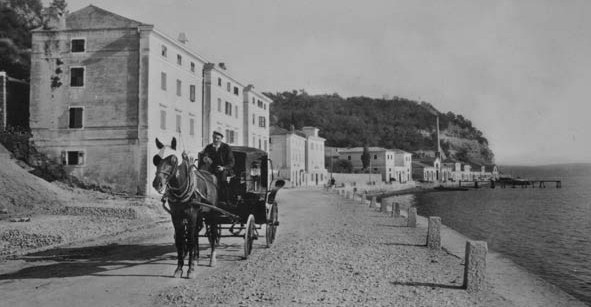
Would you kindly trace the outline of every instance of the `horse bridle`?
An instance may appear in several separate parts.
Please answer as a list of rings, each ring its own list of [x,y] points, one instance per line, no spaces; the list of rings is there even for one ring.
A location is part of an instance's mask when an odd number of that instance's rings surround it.
[[[169,172],[163,171],[161,170],[156,172],[156,176],[158,176],[160,174],[166,175],[165,184],[167,191],[168,189],[170,180],[177,171],[178,169],[178,164],[174,163],[171,163],[174,165],[171,171]],[[164,160],[166,159],[161,159]]]

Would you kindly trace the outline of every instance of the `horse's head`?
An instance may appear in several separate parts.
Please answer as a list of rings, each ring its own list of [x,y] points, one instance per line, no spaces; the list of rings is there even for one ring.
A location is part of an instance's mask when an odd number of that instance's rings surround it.
[[[170,146],[164,145],[156,138],[156,145],[160,152],[153,157],[153,162],[156,167],[156,174],[152,185],[158,193],[163,193],[169,181],[175,174],[179,166],[182,162],[181,154],[176,151],[176,138],[173,137]]]

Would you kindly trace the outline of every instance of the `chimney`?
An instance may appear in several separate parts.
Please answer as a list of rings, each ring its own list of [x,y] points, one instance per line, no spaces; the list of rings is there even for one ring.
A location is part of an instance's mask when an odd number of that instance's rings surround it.
[[[188,39],[185,33],[186,32],[180,32],[178,36],[178,41],[179,41],[184,44],[186,44],[187,41],[188,43]]]
[[[224,62],[220,62],[219,64],[218,62],[218,65],[221,69],[225,70],[227,69],[225,64]]]

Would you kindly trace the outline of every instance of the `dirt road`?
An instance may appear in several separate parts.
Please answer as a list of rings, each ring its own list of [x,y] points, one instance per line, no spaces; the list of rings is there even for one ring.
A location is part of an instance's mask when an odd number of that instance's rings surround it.
[[[264,237],[255,242],[253,252],[249,260],[242,260],[242,240],[235,238],[223,238],[218,254],[218,265],[214,268],[207,267],[206,239],[201,239],[201,257],[197,271],[197,278],[193,280],[171,278],[176,262],[171,227],[168,222],[135,233],[131,236],[99,240],[82,246],[74,246],[52,250],[0,263],[0,306],[160,306],[165,305],[190,306],[232,305],[236,306],[285,305],[401,306],[512,306],[509,302],[487,290],[473,296],[461,289],[463,267],[461,260],[442,251],[430,252],[424,246],[425,230],[402,227],[402,222],[364,206],[318,191],[281,190],[278,197],[280,223],[275,244],[266,249]]]

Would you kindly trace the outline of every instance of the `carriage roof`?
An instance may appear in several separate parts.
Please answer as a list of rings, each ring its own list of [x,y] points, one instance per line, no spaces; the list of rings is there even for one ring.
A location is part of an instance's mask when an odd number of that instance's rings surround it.
[[[244,153],[249,156],[256,158],[260,158],[264,157],[268,155],[267,152],[264,151],[256,148],[243,146],[231,146],[232,151],[235,153]]]

